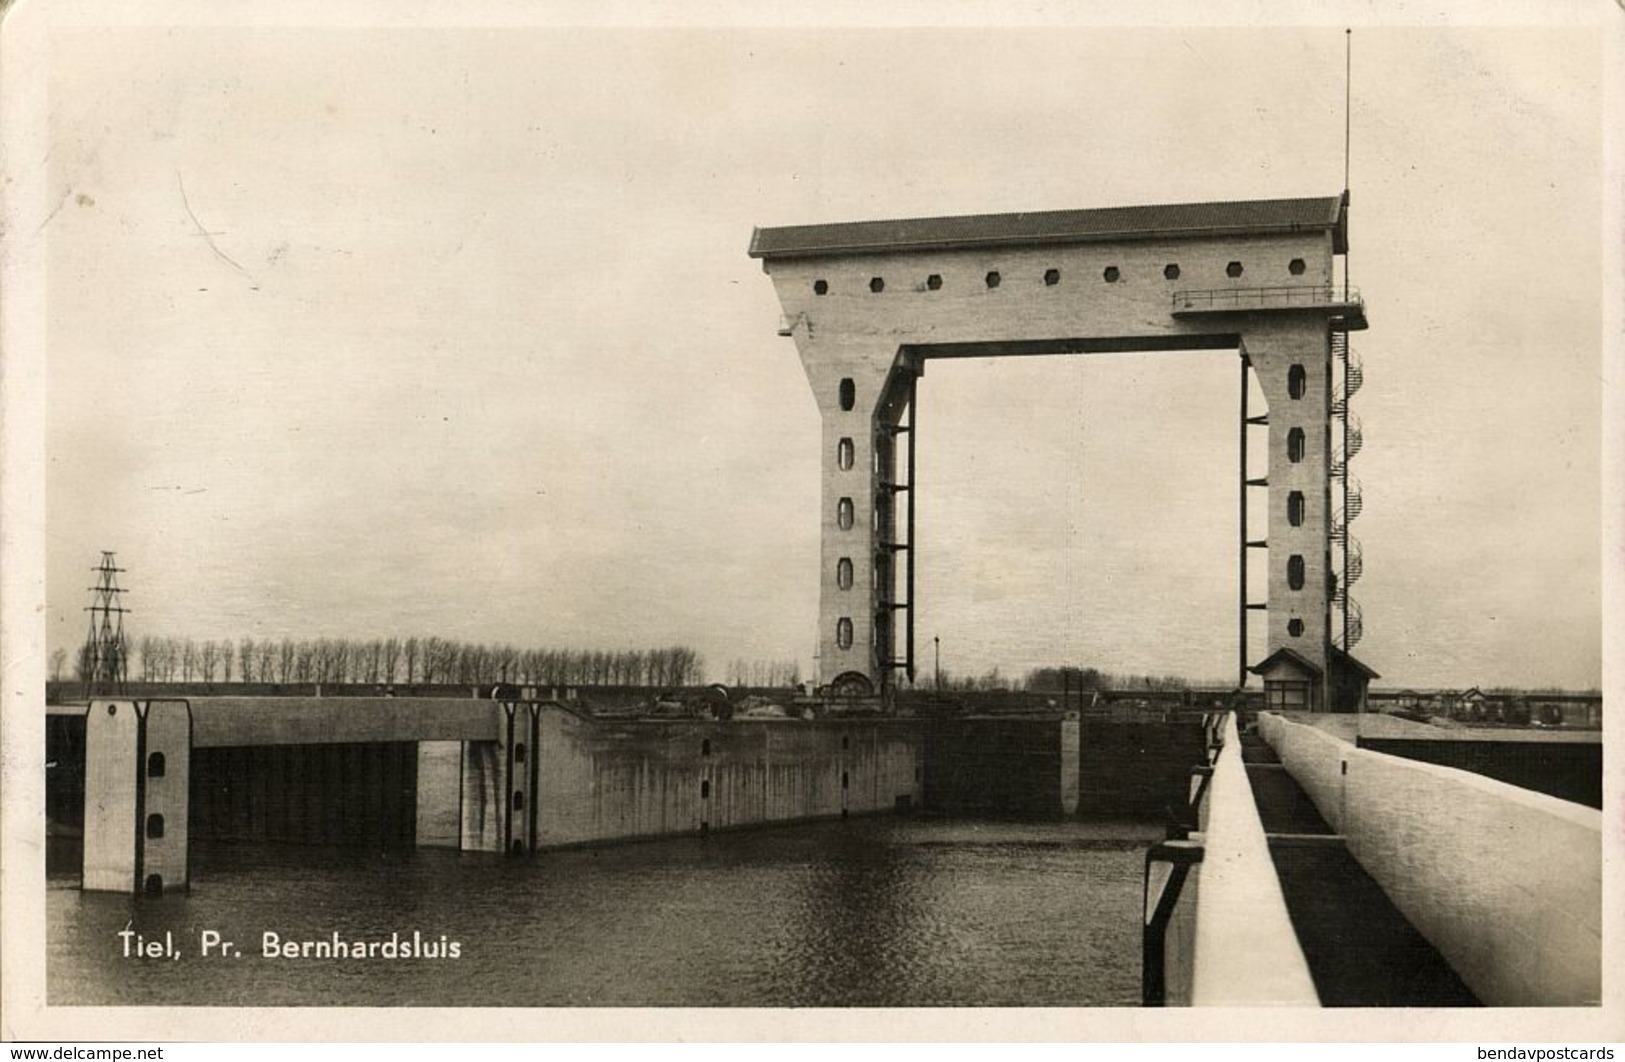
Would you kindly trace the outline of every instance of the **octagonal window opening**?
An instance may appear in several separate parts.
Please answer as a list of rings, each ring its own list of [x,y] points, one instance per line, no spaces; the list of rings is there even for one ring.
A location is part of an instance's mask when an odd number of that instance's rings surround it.
[[[1293,258],[1288,265],[1288,270],[1291,275],[1296,276],[1302,276],[1306,271],[1306,264],[1304,259],[1300,258]]]
[[[165,822],[163,814],[154,814],[148,816],[146,822],[146,837],[150,839],[162,839],[165,834]]]
[[[940,274],[931,274],[927,277],[926,284],[927,289],[931,291],[936,291],[941,289],[942,285],[942,278]]]
[[[837,583],[840,590],[847,591],[852,588],[854,579],[854,570],[852,561],[850,557],[841,557],[837,564]]]
[[[1294,527],[1302,526],[1305,518],[1306,503],[1304,494],[1300,491],[1291,491],[1287,499],[1287,516],[1290,525]]]
[[[851,497],[844,497],[839,500],[837,508],[837,522],[840,529],[844,531],[851,530],[854,523],[854,506]]]
[[[883,278],[878,276],[870,279],[869,284],[869,290],[873,293],[878,294],[884,292],[885,282]]]
[[[1307,387],[1307,375],[1304,366],[1300,364],[1294,364],[1289,367],[1288,378],[1288,395],[1293,400],[1299,400],[1304,397]]]
[[[1239,261],[1230,261],[1226,267],[1226,275],[1231,278],[1238,278],[1242,276],[1244,271],[1243,264]]]
[[[1166,280],[1175,280],[1179,279],[1181,272],[1180,266],[1176,263],[1170,263],[1164,266],[1163,273]]]
[[[1044,278],[1044,282],[1046,286],[1055,286],[1059,284],[1061,276],[1059,269],[1055,268],[1050,268],[1045,271]]]
[[[843,471],[851,470],[855,461],[855,447],[853,439],[849,437],[843,437],[839,440],[837,450],[838,466]]]
[[[1298,618],[1291,618],[1288,623],[1287,628],[1289,636],[1296,638],[1302,636],[1304,629],[1304,624],[1302,620]]]
[[[852,620],[848,617],[840,617],[837,623],[836,640],[838,649],[849,650],[853,643],[853,627]]]
[[[1289,462],[1298,463],[1302,461],[1305,455],[1306,437],[1302,428],[1295,427],[1289,430],[1287,438],[1287,454]]]
[[[1287,569],[1288,585],[1291,590],[1297,591],[1303,588],[1305,580],[1305,567],[1303,555],[1293,554],[1288,558]]]
[[[823,279],[818,279],[814,281],[813,288],[815,295],[820,296],[828,295],[829,287],[827,280]]]
[[[851,378],[842,378],[839,384],[838,391],[839,404],[842,411],[852,411],[855,406],[855,381]]]
[[[1121,273],[1119,267],[1112,265],[1106,267],[1103,272],[1103,280],[1108,283],[1117,283],[1121,277]]]
[[[987,289],[993,289],[999,287],[1002,278],[998,271],[990,271],[986,274],[985,282]]]

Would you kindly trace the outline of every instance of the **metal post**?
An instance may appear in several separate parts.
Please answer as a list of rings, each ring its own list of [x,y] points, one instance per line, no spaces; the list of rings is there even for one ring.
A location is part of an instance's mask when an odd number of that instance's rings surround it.
[[[917,400],[917,382],[919,378],[919,365],[911,365],[908,403],[909,415],[907,518],[908,544],[906,559],[906,588],[908,604],[906,615],[906,663],[907,673],[911,686],[915,676],[915,618],[916,606],[915,557],[917,549],[915,514],[916,504],[916,453],[918,445]]]
[[[1239,362],[1240,368],[1239,409],[1239,473],[1238,477],[1239,565],[1238,611],[1239,639],[1238,685],[1244,687],[1247,681],[1248,669],[1247,657],[1248,535],[1247,507],[1248,451],[1247,439],[1248,417],[1248,361],[1245,352],[1241,352]]]

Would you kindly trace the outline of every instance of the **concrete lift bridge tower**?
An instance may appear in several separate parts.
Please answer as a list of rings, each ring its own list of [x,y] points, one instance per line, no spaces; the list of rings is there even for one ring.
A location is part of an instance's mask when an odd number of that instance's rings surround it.
[[[1223,202],[758,228],[748,251],[772,278],[784,314],[780,334],[794,339],[822,418],[820,681],[833,696],[884,702],[900,677],[915,675],[915,465],[916,383],[930,358],[1205,350],[1238,355],[1240,378],[1239,678],[1261,674],[1268,703],[1277,708],[1354,710],[1374,673],[1348,655],[1361,629],[1347,594],[1357,490],[1349,495],[1348,397],[1359,380],[1350,378],[1347,333],[1368,327],[1359,293],[1334,284],[1334,258],[1348,254],[1348,194],[1321,198]],[[1247,475],[1248,426],[1267,428],[1268,471],[1262,479]],[[1266,534],[1249,536],[1246,499],[1250,488],[1269,492]],[[1248,616],[1267,612],[1267,655],[1255,664],[1247,659]],[[1247,601],[1247,568],[1260,554],[1268,572],[1268,601]],[[1268,412],[1247,411],[1248,374],[1256,375]],[[899,435],[911,435],[899,468]]]

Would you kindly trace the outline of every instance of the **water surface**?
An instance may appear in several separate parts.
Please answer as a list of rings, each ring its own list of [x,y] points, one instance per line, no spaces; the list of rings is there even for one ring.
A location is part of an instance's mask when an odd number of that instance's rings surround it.
[[[1139,1002],[1140,893],[1143,852],[1158,831],[1136,823],[1024,823],[879,817],[550,853],[528,859],[435,850],[386,852],[196,843],[192,892],[151,900],[78,892],[74,878],[53,874],[48,901],[48,987],[52,1005],[685,1006],[1135,1006]],[[261,954],[266,931],[288,940],[388,941],[393,936],[459,943],[460,958],[269,958]],[[180,958],[123,958],[119,931],[127,926],[150,941],[171,934]],[[204,957],[197,952],[205,929],[235,943],[240,955]]]

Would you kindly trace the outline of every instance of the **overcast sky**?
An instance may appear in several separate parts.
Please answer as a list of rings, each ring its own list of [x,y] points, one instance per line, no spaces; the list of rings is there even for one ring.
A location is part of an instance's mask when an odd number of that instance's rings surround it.
[[[768,279],[745,253],[753,225],[1337,193],[1343,185],[1343,32],[1330,29],[639,30],[103,29],[57,33],[50,88],[48,355],[48,639],[69,649],[83,639],[90,567],[110,548],[127,570],[131,633],[227,637],[435,635],[533,646],[695,645],[718,676],[733,657],[812,660],[816,631],[819,419]],[[1361,28],[1354,38],[1352,276],[1368,303],[1359,477],[1365,486],[1362,657],[1391,685],[1599,685],[1602,45],[1595,30]],[[922,387],[920,636],[957,672],[1061,662],[1223,679],[1235,672],[1234,356],[1206,354],[931,365]]]

